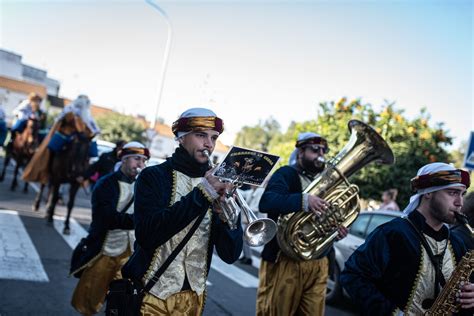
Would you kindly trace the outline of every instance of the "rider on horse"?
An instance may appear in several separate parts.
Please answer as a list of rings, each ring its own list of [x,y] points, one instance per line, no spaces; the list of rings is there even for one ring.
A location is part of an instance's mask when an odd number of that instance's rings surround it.
[[[85,95],[81,95],[70,104],[64,108],[63,112],[59,115],[49,133],[33,157],[31,161],[25,169],[23,179],[34,182],[47,183],[49,174],[49,164],[53,154],[63,151],[76,135],[80,135],[87,138],[92,139],[93,136],[98,134],[100,130],[95,121],[92,117],[90,111],[90,99]]]
[[[40,130],[45,128],[46,124],[46,113],[42,110],[40,106],[42,101],[42,97],[36,93],[30,93],[27,99],[22,102],[12,111],[16,118],[11,128],[11,140],[9,144],[13,144],[16,135],[22,133],[26,126],[29,119],[37,119],[40,123]]]

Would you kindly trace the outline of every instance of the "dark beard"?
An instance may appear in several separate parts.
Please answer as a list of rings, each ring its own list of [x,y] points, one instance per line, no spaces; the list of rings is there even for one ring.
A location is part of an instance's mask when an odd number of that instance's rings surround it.
[[[440,205],[437,200],[437,196],[435,194],[435,196],[430,202],[430,207],[432,215],[435,219],[441,222],[448,224],[455,224],[456,222],[455,218],[450,217],[448,213],[449,213],[449,210],[444,210],[440,209],[439,205]]]
[[[325,167],[325,164],[317,159],[311,160],[302,159],[302,161],[303,169],[308,172],[314,175],[319,173],[323,171]]]

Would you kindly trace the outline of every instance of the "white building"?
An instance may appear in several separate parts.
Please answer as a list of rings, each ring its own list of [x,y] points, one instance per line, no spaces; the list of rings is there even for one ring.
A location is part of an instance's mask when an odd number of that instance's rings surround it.
[[[13,109],[22,101],[27,98],[28,94],[32,92],[38,93],[45,100],[48,95],[54,96],[58,96],[60,85],[58,81],[47,76],[47,71],[27,65],[22,63],[22,56],[2,49],[0,49],[0,103],[3,107],[7,115],[7,120],[11,122]]]

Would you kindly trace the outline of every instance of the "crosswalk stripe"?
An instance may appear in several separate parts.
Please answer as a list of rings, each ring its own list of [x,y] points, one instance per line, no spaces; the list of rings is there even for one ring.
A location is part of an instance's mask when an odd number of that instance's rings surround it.
[[[18,211],[0,210],[0,279],[12,279],[41,282],[49,282],[49,279],[44,269],[38,253],[24,225],[19,216]]]
[[[257,288],[259,279],[235,266],[229,265],[221,260],[218,256],[214,255],[213,256],[211,267],[218,272],[245,288]],[[54,216],[54,227],[56,230],[73,250],[80,240],[87,235],[87,231],[74,219],[70,218],[71,235],[66,235],[62,234],[65,218],[61,216]],[[255,260],[259,262],[261,260],[255,257]],[[209,281],[207,285],[212,285]]]
[[[55,229],[67,243],[71,249],[74,249],[81,239],[87,236],[87,232],[74,218],[70,217],[70,235],[64,235],[62,232],[64,227],[65,217],[56,215],[54,217],[54,225],[53,223]]]

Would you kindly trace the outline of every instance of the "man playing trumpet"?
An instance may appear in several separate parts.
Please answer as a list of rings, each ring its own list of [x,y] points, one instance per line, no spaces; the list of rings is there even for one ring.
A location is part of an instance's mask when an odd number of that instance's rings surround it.
[[[147,283],[192,227],[195,221],[202,219],[199,225],[187,243],[149,291],[143,297],[140,313],[147,315],[198,315],[202,313],[206,287],[206,281],[214,247],[222,260],[230,264],[237,260],[242,250],[242,229],[240,225],[233,231],[216,213],[221,212],[213,205],[230,189],[228,184],[223,183],[208,170],[208,158],[204,152],[213,153],[217,139],[223,130],[223,122],[211,110],[202,108],[193,108],[186,111],[173,123],[172,130],[179,144],[171,158],[159,165],[147,168],[142,172],[137,180],[134,221],[136,237],[135,252],[122,271],[124,275],[143,285]]]

